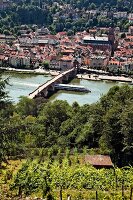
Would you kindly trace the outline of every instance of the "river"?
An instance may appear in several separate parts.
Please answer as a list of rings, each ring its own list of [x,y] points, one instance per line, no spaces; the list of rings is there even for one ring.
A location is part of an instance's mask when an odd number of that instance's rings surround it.
[[[57,99],[60,100],[67,100],[69,104],[71,104],[76,101],[81,105],[85,104],[89,104],[94,103],[98,101],[102,95],[106,94],[111,87],[115,85],[121,85],[121,83],[108,82],[102,81],[92,81],[77,79],[75,79],[68,84],[72,84],[81,85],[91,90],[91,93],[68,92],[64,91],[59,91],[52,96],[50,98],[51,101],[53,101]],[[8,85],[6,86],[6,90],[9,91],[9,95],[14,103],[16,103],[19,101],[19,97],[22,96],[28,96],[28,94],[34,90],[41,84],[51,79],[52,77],[49,75],[34,75],[28,74],[10,73],[6,73],[2,76],[5,78],[10,77],[9,80],[10,85]]]

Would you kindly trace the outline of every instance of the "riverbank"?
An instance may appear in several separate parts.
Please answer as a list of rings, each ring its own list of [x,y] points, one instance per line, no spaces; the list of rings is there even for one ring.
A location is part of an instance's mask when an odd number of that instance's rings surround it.
[[[59,74],[60,72],[59,71],[51,70],[39,69],[41,68],[32,70],[25,69],[21,69],[11,68],[7,68],[1,67],[0,69],[5,71],[6,72],[11,72],[9,73],[13,72],[14,74],[14,72],[24,74],[29,74],[44,75],[48,75],[55,76]]]
[[[82,79],[94,81],[104,81],[102,80],[109,81],[114,81],[121,82],[130,83],[130,85],[133,81],[133,79],[128,77],[120,76],[115,76],[103,75],[89,74],[81,75],[83,74],[77,74],[77,78]]]
[[[77,77],[79,79],[89,80],[94,81],[110,81],[123,82],[132,84],[133,82],[133,78],[121,76],[111,76],[107,74],[103,75],[105,74],[97,74],[94,73],[90,74],[77,74],[76,78]],[[54,70],[50,70],[40,69],[42,68],[32,70],[24,69],[8,68],[1,67],[0,69],[4,70],[6,72],[15,72],[23,74],[28,74],[43,75],[47,75],[56,76],[61,72],[59,71]],[[103,70],[102,73],[104,72]]]

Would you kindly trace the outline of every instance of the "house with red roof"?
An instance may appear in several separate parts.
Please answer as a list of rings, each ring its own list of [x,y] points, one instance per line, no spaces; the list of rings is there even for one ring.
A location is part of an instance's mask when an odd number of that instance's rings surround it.
[[[117,59],[112,58],[109,62],[108,66],[109,70],[117,70],[121,68],[121,65],[120,61],[116,60]]]
[[[67,32],[58,32],[56,35],[58,39],[61,39],[65,37],[66,35],[67,37]]]
[[[113,166],[113,164],[109,155],[86,155],[84,160],[86,164],[89,164],[97,168],[112,168]]]
[[[64,71],[65,70],[71,69],[73,66],[73,58],[74,60],[73,56],[69,55],[71,56],[64,56],[59,59],[59,63],[60,69]]]

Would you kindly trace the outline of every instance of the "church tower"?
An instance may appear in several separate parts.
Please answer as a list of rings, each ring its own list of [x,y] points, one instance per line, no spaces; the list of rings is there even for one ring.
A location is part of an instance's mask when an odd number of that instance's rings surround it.
[[[115,35],[114,31],[115,33],[114,28],[110,27],[109,29],[108,38],[109,43],[110,42],[112,49],[112,55],[114,53],[115,45]]]
[[[112,46],[113,44],[114,46],[115,37],[114,30],[115,29],[110,27],[109,29],[108,38],[108,39]]]

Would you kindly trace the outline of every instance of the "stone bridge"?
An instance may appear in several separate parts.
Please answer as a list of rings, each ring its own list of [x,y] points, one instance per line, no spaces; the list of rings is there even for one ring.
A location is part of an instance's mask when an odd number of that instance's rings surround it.
[[[48,97],[50,93],[54,93],[55,89],[55,84],[60,84],[65,82],[69,82],[69,80],[73,79],[76,75],[77,74],[77,70],[76,68],[72,68],[72,69],[65,71],[62,73],[61,73],[52,79],[41,85],[39,87],[29,94],[29,98],[32,99],[39,97],[43,97],[46,98]]]

